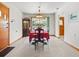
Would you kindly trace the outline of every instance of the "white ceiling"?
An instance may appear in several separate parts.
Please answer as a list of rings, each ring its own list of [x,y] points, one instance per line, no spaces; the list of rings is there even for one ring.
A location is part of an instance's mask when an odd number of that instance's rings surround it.
[[[56,11],[57,9],[55,8],[60,8],[64,5],[65,5],[66,2],[12,2],[12,4],[13,4],[23,12],[26,13],[33,13],[31,14],[36,13],[38,13],[38,8],[39,10],[38,6],[40,6],[41,13],[52,13]]]

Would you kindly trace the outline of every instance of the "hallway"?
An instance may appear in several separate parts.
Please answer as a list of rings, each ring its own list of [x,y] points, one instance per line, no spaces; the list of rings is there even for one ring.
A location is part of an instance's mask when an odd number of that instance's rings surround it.
[[[49,42],[47,46],[46,44],[43,51],[40,43],[40,45],[36,51],[34,50],[34,46],[29,44],[28,37],[25,37],[20,40],[19,40],[11,45],[11,46],[15,47],[12,51],[7,54],[6,57],[78,57],[79,55],[79,51],[76,50],[70,46],[65,43],[64,44],[64,40],[63,42],[62,40],[55,37],[52,37],[51,35]]]
[[[6,54],[2,57],[6,56],[4,57],[79,57],[79,51],[78,52],[77,50],[79,50],[79,6],[79,2],[0,2],[0,56],[4,54]],[[32,38],[38,38],[38,41],[35,40],[35,43],[42,42],[42,43],[39,43],[39,46],[38,44],[36,52],[35,49],[34,45],[31,45],[30,43]],[[49,39],[49,40],[48,44],[44,46],[44,50],[42,44],[43,43],[43,44],[47,42],[44,42],[44,40],[39,40],[42,39],[44,38]],[[38,33],[36,33],[36,30],[38,30]],[[13,48],[11,49],[6,49],[8,48]],[[65,38],[60,38],[60,37],[64,37]],[[73,48],[77,48],[78,49],[76,50],[76,49]],[[8,54],[5,52],[9,52]],[[72,45],[73,47],[69,46]],[[41,31],[42,29],[42,33]],[[71,45],[68,45],[69,44]]]

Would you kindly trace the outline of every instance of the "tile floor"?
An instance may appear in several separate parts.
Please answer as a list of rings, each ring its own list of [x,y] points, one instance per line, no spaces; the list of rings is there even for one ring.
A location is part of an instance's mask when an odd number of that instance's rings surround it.
[[[14,46],[15,48],[4,57],[78,57],[79,55],[79,51],[76,50],[65,43],[64,44],[63,40],[57,38],[52,36],[52,38],[51,36],[48,44],[49,45],[45,45],[44,48],[44,50],[41,44],[39,44],[39,47],[38,45],[36,52],[33,45],[29,44],[28,39],[28,37],[25,37],[20,40],[19,40],[10,46]]]

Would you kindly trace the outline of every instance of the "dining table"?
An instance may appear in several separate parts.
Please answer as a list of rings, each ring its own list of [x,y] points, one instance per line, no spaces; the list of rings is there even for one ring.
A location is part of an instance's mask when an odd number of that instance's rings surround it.
[[[38,35],[34,32],[30,32],[29,35],[29,42],[31,42],[33,38],[34,38]],[[49,33],[47,32],[43,32],[45,33],[39,33],[44,36],[42,37],[45,38],[48,42],[49,38]]]

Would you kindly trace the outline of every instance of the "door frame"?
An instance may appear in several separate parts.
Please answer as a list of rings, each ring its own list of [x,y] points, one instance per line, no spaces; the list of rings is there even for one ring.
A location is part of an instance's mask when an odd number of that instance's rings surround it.
[[[22,21],[22,38],[23,36],[23,30],[24,26],[23,28],[24,24],[23,26],[23,21],[28,21],[29,23],[29,28],[31,26],[30,23],[31,22],[29,18],[23,18]]]

